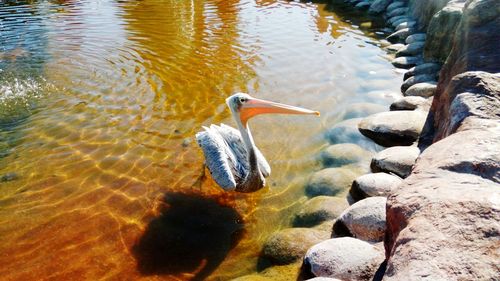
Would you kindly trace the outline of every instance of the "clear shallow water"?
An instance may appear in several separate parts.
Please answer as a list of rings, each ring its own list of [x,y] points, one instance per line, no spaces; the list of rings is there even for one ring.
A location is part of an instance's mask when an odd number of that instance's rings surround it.
[[[389,103],[378,90],[398,90],[399,74],[394,72],[373,32],[378,30],[376,24],[363,19],[352,23],[325,9],[325,5],[280,1],[201,1],[32,1],[0,4],[0,175],[16,175],[2,178],[0,189],[0,273],[6,279],[33,280],[38,279],[183,280],[207,277],[212,280],[225,280],[254,272],[262,243],[273,231],[290,226],[291,217],[305,200],[304,185],[311,172],[321,169],[316,154],[328,144],[324,138],[325,130],[342,120],[350,104],[362,102]],[[203,157],[193,138],[202,125],[221,122],[234,124],[224,103],[226,97],[236,91],[248,92],[255,96],[322,111],[322,117],[264,116],[251,121],[255,141],[270,163],[273,171],[266,188],[254,194],[223,193],[209,178],[201,180]]]

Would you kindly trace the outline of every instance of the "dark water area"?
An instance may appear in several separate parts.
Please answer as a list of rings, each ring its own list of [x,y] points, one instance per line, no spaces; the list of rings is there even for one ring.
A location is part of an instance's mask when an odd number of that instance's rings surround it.
[[[7,280],[226,280],[258,271],[260,249],[271,233],[293,225],[293,216],[307,199],[304,188],[310,174],[322,168],[318,155],[328,144],[325,136],[330,128],[339,122],[357,116],[352,109],[365,104],[387,106],[399,90],[400,73],[395,72],[382,48],[383,23],[342,10],[335,11],[323,4],[268,0],[165,0],[119,1],[63,0],[57,1],[4,1],[0,3],[0,212],[0,275]],[[194,139],[194,134],[204,126],[214,123],[234,124],[224,101],[230,94],[242,91],[257,97],[321,111],[321,118],[305,118],[297,116],[263,116],[250,121],[256,143],[271,165],[272,173],[265,188],[253,194],[225,193],[208,177],[204,177],[203,156]]]

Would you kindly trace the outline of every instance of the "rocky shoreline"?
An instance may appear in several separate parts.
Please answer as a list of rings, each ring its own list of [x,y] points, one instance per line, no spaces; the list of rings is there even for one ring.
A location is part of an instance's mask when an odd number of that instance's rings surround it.
[[[494,0],[333,0],[333,4],[348,5],[367,13],[379,15],[395,30],[387,39],[391,44],[384,48],[394,54],[393,65],[407,70],[401,88],[403,97],[391,104],[390,111],[375,113],[366,117],[350,119],[338,124],[328,132],[327,139],[333,144],[320,155],[326,168],[314,174],[305,188],[305,193],[310,198],[292,221],[293,228],[283,230],[272,235],[262,248],[262,256],[273,265],[260,273],[241,277],[236,280],[290,280],[290,276],[298,276],[298,280],[497,280],[500,274],[500,147],[500,51],[497,47],[500,40],[500,5]],[[365,136],[387,148],[375,154],[363,148]],[[347,202],[337,197],[346,187],[350,186]],[[368,162],[372,173],[367,173]],[[346,165],[355,169],[344,169]]]

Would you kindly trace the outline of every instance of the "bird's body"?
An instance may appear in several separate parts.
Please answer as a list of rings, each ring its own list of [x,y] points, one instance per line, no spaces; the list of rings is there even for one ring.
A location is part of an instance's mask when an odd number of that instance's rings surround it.
[[[265,177],[269,176],[271,171],[270,166],[262,154],[255,145],[249,128],[247,124],[248,119],[259,114],[270,113],[303,114],[314,114],[318,115],[319,113],[305,109],[266,101],[253,98],[246,94],[235,94],[226,100],[229,107],[238,126],[238,130],[223,124],[219,126],[215,125],[208,127],[204,127],[204,131],[197,133],[196,138],[205,155],[205,163],[217,184],[226,190],[232,190],[240,192],[252,192],[261,189],[265,184]]]

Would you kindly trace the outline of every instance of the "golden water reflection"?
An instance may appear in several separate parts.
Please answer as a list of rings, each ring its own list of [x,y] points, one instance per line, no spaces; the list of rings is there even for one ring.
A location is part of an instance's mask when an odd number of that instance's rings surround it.
[[[35,69],[34,75],[51,85],[39,87],[40,96],[30,110],[30,114],[0,127],[0,142],[9,144],[0,158],[0,175],[15,173],[17,179],[0,182],[0,273],[3,278],[15,280],[123,280],[140,279],[182,280],[193,279],[225,280],[254,272],[261,246],[270,233],[290,225],[292,215],[306,199],[303,190],[305,181],[312,171],[321,169],[315,155],[325,146],[324,131],[339,121],[350,103],[363,102],[388,103],[365,94],[373,90],[396,89],[400,75],[393,72],[374,38],[345,22],[321,5],[282,1],[199,0],[89,1],[32,1],[14,6],[0,5],[0,19],[14,31],[27,27],[12,19],[36,16],[38,21],[26,29],[26,36],[7,36],[1,63],[9,69],[9,77]],[[323,113],[321,119],[283,116],[257,118],[251,122],[255,140],[271,164],[273,171],[268,187],[254,194],[223,193],[209,178],[203,178],[203,156],[194,141],[194,134],[203,125],[222,122],[233,124],[223,100],[235,91],[247,91],[259,97],[319,110]]]

